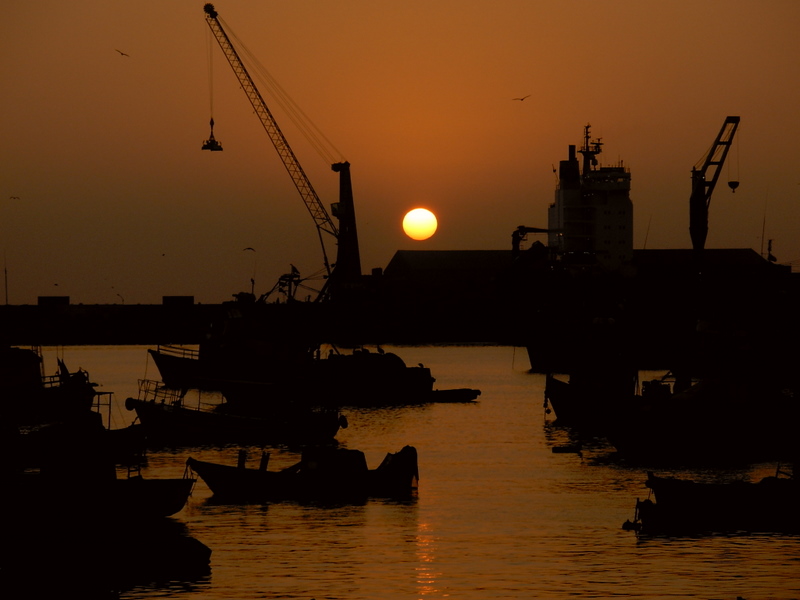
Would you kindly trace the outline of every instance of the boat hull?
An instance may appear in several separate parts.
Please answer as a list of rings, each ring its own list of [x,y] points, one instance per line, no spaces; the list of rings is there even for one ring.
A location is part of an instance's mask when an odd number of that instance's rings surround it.
[[[247,407],[253,402],[280,402],[288,393],[301,394],[306,404],[331,407],[396,405],[474,400],[480,394],[479,390],[464,388],[449,390],[434,390],[434,380],[428,367],[421,366],[407,366],[400,357],[392,353],[357,351],[351,354],[332,354],[325,358],[306,356],[305,360],[278,361],[271,355],[259,361],[256,354],[235,360],[204,358],[201,353],[183,352],[179,348],[166,347],[148,351],[158,369],[164,384],[173,389],[195,389],[220,391],[232,405]]]
[[[315,443],[332,441],[341,427],[346,425],[346,420],[336,411],[331,410],[278,411],[263,413],[263,416],[244,415],[218,410],[204,410],[154,401],[128,398],[126,402],[126,409],[135,411],[147,433],[148,444],[160,445],[200,443]]]
[[[3,502],[8,513],[40,521],[44,519],[71,519],[89,524],[101,523],[106,519],[124,519],[131,522],[159,519],[173,516],[184,508],[196,482],[196,478],[150,479],[139,476],[122,479],[98,479],[94,475],[88,478],[79,473],[65,473],[29,472],[20,474],[9,482],[9,490],[3,494]]]
[[[216,500],[236,502],[256,502],[294,500],[323,501],[362,501],[370,497],[406,498],[412,496],[418,485],[417,449],[407,446],[397,453],[389,453],[377,469],[368,469],[364,454],[357,450],[318,447],[305,449],[300,462],[280,471],[268,471],[264,463],[263,468],[255,469],[200,461],[190,457],[187,461],[188,467],[208,486]]]
[[[655,500],[649,499],[637,502],[637,519],[641,533],[656,534],[689,534],[694,533],[744,531],[753,532],[800,532],[800,515],[796,509],[800,500],[800,486],[794,478],[776,477],[767,477],[758,482],[739,481],[726,483],[710,483],[659,476],[649,473],[646,485],[652,490]]]

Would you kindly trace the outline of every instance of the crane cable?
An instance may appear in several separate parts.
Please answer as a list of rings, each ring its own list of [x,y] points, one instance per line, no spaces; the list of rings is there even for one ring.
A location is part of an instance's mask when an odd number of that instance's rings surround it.
[[[213,61],[212,32],[206,27],[207,32],[206,39],[208,77],[209,87],[210,116],[213,121],[214,98],[213,97]]]
[[[217,18],[231,37],[236,40],[237,46],[248,59],[249,65],[255,69],[257,77],[261,83],[265,84],[267,90],[314,149],[328,165],[338,162],[343,162],[343,155],[304,112],[241,40],[219,16]]]

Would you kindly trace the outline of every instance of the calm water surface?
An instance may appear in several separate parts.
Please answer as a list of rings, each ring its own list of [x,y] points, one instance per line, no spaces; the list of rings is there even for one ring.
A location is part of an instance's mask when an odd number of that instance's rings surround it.
[[[438,388],[473,387],[483,391],[478,402],[375,409],[344,409],[350,425],[337,436],[341,446],[363,450],[371,467],[406,444],[417,446],[421,466],[418,498],[404,502],[373,500],[359,506],[320,506],[283,503],[264,505],[220,505],[200,480],[187,507],[173,519],[212,550],[211,574],[186,580],[150,582],[123,591],[121,598],[153,598],[402,600],[504,598],[654,598],[784,599],[800,597],[800,536],[738,535],[685,538],[640,538],[620,526],[632,517],[637,497],[646,498],[646,468],[625,466],[600,439],[580,455],[552,453],[553,446],[570,444],[571,432],[553,426],[542,408],[544,376],[528,373],[527,357],[522,349],[490,347],[389,347],[410,364],[422,363],[431,368]],[[159,375],[142,346],[46,348],[46,367],[54,372],[56,353],[72,368],[85,368],[102,391],[114,391],[113,427],[126,426],[134,417],[122,407],[126,397],[137,394],[137,379]],[[180,477],[187,457],[235,464],[238,447],[202,447],[150,453],[143,474],[148,477]],[[271,469],[297,462],[297,452],[271,447]],[[775,465],[753,465],[726,472],[732,476],[760,476],[774,472]],[[710,474],[684,470],[681,475],[702,477]],[[261,448],[250,447],[254,465]]]

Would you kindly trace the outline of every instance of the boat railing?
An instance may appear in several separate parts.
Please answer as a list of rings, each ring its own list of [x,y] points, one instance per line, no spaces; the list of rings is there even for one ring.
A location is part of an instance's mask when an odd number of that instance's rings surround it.
[[[42,385],[45,389],[59,387],[68,383],[69,382],[89,383],[89,373],[83,369],[79,369],[74,372],[63,371],[53,375],[42,375],[41,379]]]
[[[51,388],[60,386],[63,380],[61,375],[55,374],[57,375],[42,375],[42,384],[44,388]]]
[[[199,350],[182,346],[168,345],[158,345],[156,350],[158,353],[172,356],[182,358],[197,359],[199,356]]]
[[[93,402],[93,410],[102,416],[105,410],[107,419],[106,425],[107,429],[111,430],[112,422],[112,408],[114,395],[113,392],[99,392],[95,391]]]
[[[181,405],[183,398],[183,393],[179,390],[167,387],[163,382],[155,380],[146,379],[138,380],[139,388],[138,400],[173,405]]]
[[[162,381],[145,379],[138,381],[139,385],[138,401],[149,402],[184,408],[191,408],[203,411],[213,411],[219,404],[219,398],[213,395],[210,397],[215,398],[212,402],[203,401],[208,399],[201,393],[192,399],[197,401],[187,403],[186,398],[187,390],[180,390],[166,386]]]

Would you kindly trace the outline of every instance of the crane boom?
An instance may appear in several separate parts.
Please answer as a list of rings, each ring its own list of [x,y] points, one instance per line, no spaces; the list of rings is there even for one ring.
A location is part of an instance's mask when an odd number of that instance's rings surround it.
[[[708,230],[708,213],[711,197],[740,121],[740,116],[728,116],[707,155],[700,169],[694,167],[691,174],[692,186],[690,201],[690,235],[694,251],[699,254],[704,248]]]
[[[339,231],[322,203],[289,144],[218,19],[218,15],[213,5],[207,2],[204,6],[206,21],[220,46],[274,146],[316,225],[322,248],[324,264],[329,279],[332,273],[332,268],[328,260],[323,237],[323,232],[339,239]],[[335,163],[334,170],[346,171],[344,165],[349,166],[349,163]],[[337,258],[337,263],[341,261]],[[358,268],[360,272],[360,262]]]

